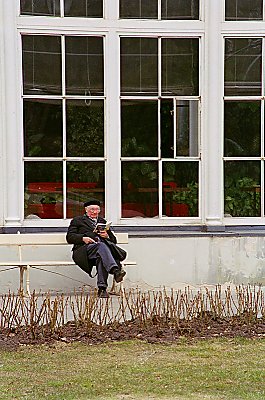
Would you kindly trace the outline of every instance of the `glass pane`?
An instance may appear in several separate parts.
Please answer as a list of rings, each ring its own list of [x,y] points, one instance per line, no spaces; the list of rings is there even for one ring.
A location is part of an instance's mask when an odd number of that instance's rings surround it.
[[[225,5],[226,10],[225,13],[226,20],[261,20],[263,19],[262,14],[263,0],[226,0]]]
[[[224,123],[224,155],[229,157],[236,156],[260,156],[261,132],[261,106],[260,102],[242,102],[225,102],[224,115],[225,120]]]
[[[260,161],[226,161],[224,166],[225,188],[225,196],[224,200],[225,214],[226,217],[259,217],[261,212],[260,197]]]
[[[63,218],[63,209],[62,202],[63,196],[62,173],[62,163],[58,162],[25,162],[25,218],[30,219],[34,219],[38,218],[47,219]]]
[[[73,94],[86,96],[97,95],[104,95],[104,77],[103,54],[103,37],[65,37],[66,49],[66,90],[67,94]]]
[[[24,94],[30,94],[34,95],[45,94],[61,94],[61,38],[58,36],[24,35],[26,36],[22,36],[23,58],[23,84]]]
[[[174,19],[199,19],[199,0],[162,0],[162,19],[169,19],[167,20]]]
[[[262,46],[262,39],[240,38],[242,39],[226,39],[225,44],[225,95],[261,95],[261,86]]]
[[[120,18],[124,18],[147,19],[154,19],[158,18],[158,4],[157,0],[120,0]]]
[[[176,121],[176,156],[198,156],[198,101],[190,101],[176,100],[176,113],[175,117]]]
[[[67,100],[66,105],[66,125],[67,147],[67,157],[104,157],[104,102],[100,100]]]
[[[158,163],[153,161],[147,162],[122,162],[122,218],[141,217],[153,217],[158,215]]]
[[[64,12],[65,16],[78,17],[94,17],[98,18],[103,17],[103,0],[64,0]]]
[[[174,103],[173,99],[161,99],[160,106],[161,128],[161,156],[164,158],[174,158]]]
[[[161,102],[161,149],[162,157],[189,156],[198,156],[198,101],[176,100],[174,110],[174,104],[173,100],[167,100],[163,99]],[[174,126],[175,125],[176,136],[174,140]]]
[[[158,91],[158,43],[156,38],[121,38],[121,93],[124,95],[157,95]]]
[[[174,217],[198,217],[198,162],[163,162],[163,215]]]
[[[60,0],[20,0],[21,14],[27,15],[46,16],[60,16]]]
[[[122,156],[158,156],[158,105],[157,101],[136,101],[122,101],[121,106],[121,121],[122,143]],[[142,117],[144,114],[144,120]]]
[[[199,95],[199,39],[171,39],[162,39],[162,95]]]
[[[62,104],[60,100],[24,99],[24,152],[25,156],[35,157],[62,156]]]
[[[80,162],[67,162],[67,218],[72,218],[77,215],[82,215],[84,211],[83,203],[88,200],[92,200],[97,199],[102,203],[101,208],[101,215],[104,216],[105,190],[105,181],[104,162]]]

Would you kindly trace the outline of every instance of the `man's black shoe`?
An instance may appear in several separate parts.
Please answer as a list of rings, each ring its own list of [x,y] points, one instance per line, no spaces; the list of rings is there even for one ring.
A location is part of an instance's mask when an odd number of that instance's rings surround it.
[[[101,298],[108,298],[110,297],[106,289],[104,288],[99,288],[98,291],[98,297]]]
[[[117,283],[121,282],[126,274],[126,271],[122,269],[121,270],[117,269],[119,270],[115,270],[114,273],[114,278]]]

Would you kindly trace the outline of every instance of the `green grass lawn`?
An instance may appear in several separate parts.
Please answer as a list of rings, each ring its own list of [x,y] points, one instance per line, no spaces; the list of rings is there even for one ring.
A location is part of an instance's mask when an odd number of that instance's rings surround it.
[[[265,349],[265,339],[259,339],[253,340],[239,338],[235,339],[217,339],[188,342],[184,339],[176,344],[149,344],[141,341],[117,342],[102,345],[90,346],[78,343],[68,344],[60,343],[52,347],[44,346],[21,346],[17,352],[0,351],[0,399],[31,399],[38,400],[42,399],[63,400],[73,399],[77,400],[88,399],[186,399],[210,399],[239,400],[250,399],[261,400],[265,399],[265,367],[264,363]]]

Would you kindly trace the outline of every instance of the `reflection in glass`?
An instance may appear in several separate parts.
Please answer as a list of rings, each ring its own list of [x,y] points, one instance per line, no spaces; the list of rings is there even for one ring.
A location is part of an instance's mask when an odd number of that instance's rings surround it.
[[[252,38],[245,38],[235,39],[231,38],[225,40],[225,95],[261,95],[261,86],[262,46],[262,39]]]
[[[160,125],[161,133],[161,156],[164,158],[174,158],[174,99],[161,99],[160,104],[160,115],[161,121]]]
[[[137,95],[149,95],[153,94],[156,95],[158,91],[158,43],[156,38],[121,38],[121,93],[124,95],[128,95],[132,94]]]
[[[66,126],[67,148],[67,157],[104,157],[104,102],[101,100],[67,100],[66,105]]]
[[[162,0],[162,19],[168,20],[175,19],[175,20],[180,19],[199,19],[199,0]]]
[[[122,162],[122,218],[139,217],[153,217],[158,215],[158,166],[157,162],[152,161]]]
[[[161,147],[162,157],[191,156],[198,156],[198,101],[179,100],[175,100],[175,108],[173,100],[161,100]],[[174,124],[175,126],[175,139],[174,136]]]
[[[58,162],[39,162],[25,162],[25,169],[24,173],[25,181],[25,197],[24,195],[25,203],[24,208],[25,218],[30,219],[36,218],[49,219],[63,218],[63,209],[62,202],[63,196],[62,173],[62,163]]]
[[[163,162],[163,214],[164,216],[181,217],[198,217],[198,162]]]
[[[158,1],[156,0],[120,0],[120,18],[125,18],[130,19],[128,18],[143,19],[156,19],[158,16]]]
[[[25,35],[22,36],[23,58],[23,82],[24,94],[30,94],[34,95],[45,94],[61,94],[62,89],[61,68],[61,40],[59,36],[51,36]]]
[[[94,1],[88,0],[64,0],[64,12],[65,16],[76,17],[85,17],[102,18],[103,16],[103,0],[92,0]]]
[[[33,157],[62,156],[62,105],[60,100],[24,99],[24,155],[27,156]]]
[[[103,37],[69,37],[71,36],[65,38],[66,52],[66,90],[67,94],[71,94],[88,96],[95,95],[104,95],[104,78],[103,55]]]
[[[226,101],[224,111],[224,155],[228,157],[239,156],[260,156],[261,130],[261,106],[260,102],[241,101],[233,102]]]
[[[263,5],[263,0],[225,0],[225,14],[226,20],[263,20],[263,11],[262,9]]]
[[[162,95],[199,95],[199,40],[196,38],[192,39],[172,38],[164,38],[162,41]]]
[[[59,36],[27,35],[22,35],[23,61],[23,84],[24,94],[38,95],[41,94],[61,94],[61,87],[62,83],[61,74],[61,40]]]
[[[102,204],[101,208],[102,210],[101,215],[104,215],[105,191],[105,181],[104,162],[67,162],[67,218],[72,218],[77,215],[82,215],[84,212],[83,202],[90,200],[99,200]]]
[[[240,217],[257,217],[261,214],[260,191],[260,176],[261,174],[259,161],[226,161],[224,167],[224,183],[225,187],[224,200],[225,216]]]
[[[122,156],[142,156],[140,157],[149,156],[157,156],[158,136],[158,111],[157,109],[158,105],[157,101],[145,101],[136,100],[132,101],[122,101],[121,106],[121,125],[122,147]]]
[[[27,15],[44,16],[60,16],[60,0],[20,0],[20,4],[21,14]]]

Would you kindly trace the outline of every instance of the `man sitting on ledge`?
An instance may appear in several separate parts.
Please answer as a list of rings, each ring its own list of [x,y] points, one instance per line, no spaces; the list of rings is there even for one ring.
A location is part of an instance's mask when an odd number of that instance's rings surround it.
[[[73,248],[73,260],[79,267],[91,276],[93,265],[96,265],[97,271],[97,276],[98,296],[104,298],[110,297],[107,291],[108,283],[108,278],[109,274],[113,274],[116,282],[121,282],[123,279],[126,273],[121,267],[120,261],[123,261],[126,257],[126,252],[116,245],[117,241],[115,236],[111,229],[95,232],[96,223],[101,223],[105,224],[107,221],[99,216],[100,210],[100,202],[97,200],[92,200],[84,203],[85,213],[84,215],[73,218],[70,223],[66,237],[67,242],[74,245]],[[120,251],[124,254],[119,254]]]

